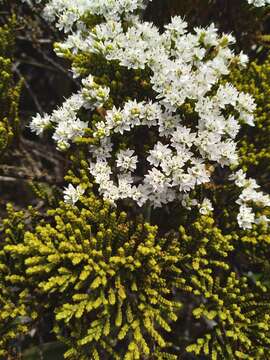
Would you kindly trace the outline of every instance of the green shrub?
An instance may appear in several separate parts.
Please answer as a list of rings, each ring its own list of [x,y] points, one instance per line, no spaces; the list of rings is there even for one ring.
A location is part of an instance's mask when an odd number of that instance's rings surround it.
[[[190,330],[190,340],[196,333],[195,341],[186,347],[187,352],[205,356],[210,359],[263,359],[268,358],[270,349],[270,329],[269,325],[270,315],[270,307],[269,303],[270,295],[269,288],[253,276],[252,268],[245,268],[245,255],[242,242],[240,247],[239,238],[233,234],[226,235],[216,226],[213,217],[201,216],[186,230],[181,226],[180,231],[180,241],[183,251],[182,255],[184,260],[182,276],[190,290],[190,295],[185,300],[187,305],[183,312],[183,316],[187,316],[189,306],[192,316],[191,325],[186,325]],[[236,258],[240,256],[242,250],[241,262],[237,263]],[[245,232],[246,239],[250,236],[249,232]]]
[[[26,228],[28,227],[30,218],[34,217],[34,212],[30,207],[28,212],[20,211],[16,211],[11,205],[7,205],[7,216],[0,225],[0,316],[0,359],[6,359],[12,355],[18,355],[20,351],[19,346],[19,341],[20,337],[28,332],[30,328],[31,319],[33,320],[37,317],[37,313],[34,309],[31,296],[32,286],[28,282],[25,276],[25,271],[24,260],[22,256],[17,257],[13,253],[11,257],[7,249],[10,246],[21,246]]]
[[[4,151],[11,142],[18,129],[19,120],[18,113],[18,107],[21,85],[21,83],[15,84],[13,72],[12,68],[13,64],[14,38],[14,34],[16,23],[15,17],[13,17],[4,25],[0,29],[0,155]]]
[[[31,208],[19,212],[8,204],[6,218],[0,221],[0,359],[20,358],[23,349],[28,348],[25,354],[38,357],[37,336],[29,338],[31,331],[42,335],[47,343],[43,348],[50,353],[50,344],[61,351],[66,348],[65,357],[72,360],[101,359],[145,360],[160,359],[243,359],[264,360],[270,358],[270,231],[266,223],[254,224],[252,230],[240,230],[236,221],[236,202],[240,191],[227,182],[227,170],[210,167],[216,182],[197,189],[201,200],[206,195],[213,203],[215,211],[202,216],[197,208],[187,212],[176,202],[152,212],[146,206],[141,212],[128,201],[119,202],[118,210],[96,196],[96,188],[89,183],[88,158],[90,145],[94,144],[93,127],[113,105],[120,106],[130,98],[143,99],[152,97],[149,69],[137,70],[125,69],[116,62],[108,62],[97,55],[80,52],[73,54],[67,49],[64,55],[79,75],[86,76],[91,73],[98,85],[111,85],[109,100],[93,114],[91,125],[82,138],[78,138],[68,151],[74,173],[69,171],[65,180],[86,190],[74,207],[59,201],[60,187],[34,184],[35,197],[41,199],[41,211],[37,212]],[[255,128],[242,127],[239,140],[241,166],[249,175],[257,178],[260,185],[269,190],[270,156],[269,146],[270,124],[269,116],[270,74],[270,60],[253,61],[245,71],[234,70],[228,78],[239,90],[253,95],[257,104]],[[267,14],[263,8],[250,10],[245,0],[227,1],[235,7],[218,10],[223,1],[163,2],[157,14],[167,8],[168,16],[184,12],[192,25],[204,25],[215,19],[222,30],[235,29],[239,46],[248,49],[260,39],[267,42],[267,37],[261,35],[265,29]],[[18,133],[18,106],[20,87],[14,80],[12,68],[16,20],[12,19],[0,29],[0,156]],[[134,141],[139,143],[141,155],[148,152],[155,137],[154,131],[141,146],[140,139],[146,134],[138,132]],[[192,101],[180,109],[188,120],[193,120]],[[130,140],[128,136],[119,140],[119,147],[124,149]],[[90,115],[82,109],[80,115],[84,121]],[[226,14],[232,14],[230,18],[231,23],[226,23]],[[89,16],[89,24],[99,20]],[[269,215],[266,209],[261,215]],[[46,329],[40,327],[46,321]],[[159,6],[154,0],[152,6]],[[45,214],[44,207],[50,208]]]
[[[241,163],[244,170],[248,170],[251,176],[256,176],[256,178],[260,179],[260,183],[269,189],[270,154],[269,148],[270,126],[270,103],[269,99],[270,93],[270,60],[269,57],[261,63],[258,61],[251,62],[247,70],[240,72],[237,70],[233,71],[231,75],[231,80],[240,91],[247,91],[254,97],[257,107],[255,114],[255,127],[250,129],[244,128],[241,133],[239,139],[239,151]]]
[[[54,330],[57,336],[69,346],[66,357],[76,359],[103,359],[107,358],[126,359],[140,359],[157,353],[158,358],[166,358],[166,353],[164,349],[167,345],[162,333],[171,331],[171,322],[176,320],[180,304],[173,297],[173,289],[183,287],[183,280],[178,276],[181,272],[177,265],[180,257],[178,241],[157,237],[157,228],[141,221],[130,221],[124,212],[119,213],[90,193],[88,196],[82,196],[79,208],[62,203],[58,209],[48,211],[48,214],[52,220],[36,227],[34,232],[26,232],[23,243],[5,248],[14,256],[25,258],[26,274],[39,297],[43,296],[47,303],[55,308],[55,323]]]

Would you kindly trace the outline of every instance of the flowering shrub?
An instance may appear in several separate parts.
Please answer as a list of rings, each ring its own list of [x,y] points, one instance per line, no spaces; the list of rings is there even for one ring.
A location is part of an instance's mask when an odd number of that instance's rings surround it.
[[[121,23],[117,20],[122,12],[124,17],[132,7],[116,7],[113,12],[104,5],[78,4],[71,9],[72,14],[76,10],[76,16],[68,17],[62,15],[69,13],[68,3],[62,8],[52,2],[45,7],[45,15],[52,20],[57,19],[58,26],[67,32],[81,19],[82,14],[103,15],[106,22],[97,19],[98,24],[89,29],[84,25],[80,25],[76,32],[68,35],[66,41],[57,45],[57,53],[62,56],[86,54],[105,58],[106,65],[116,61],[122,70],[123,66],[132,71],[141,70],[149,86],[144,97],[138,100],[130,93],[131,100],[117,100],[108,83],[99,85],[100,78],[89,74],[82,81],[82,89],[66,100],[62,106],[50,115],[42,116],[38,115],[32,120],[31,128],[38,134],[51,125],[54,129],[53,138],[57,143],[59,149],[66,149],[89,129],[92,135],[92,144],[89,149],[90,165],[89,170],[99,187],[99,191],[102,196],[113,203],[120,199],[132,199],[140,206],[147,204],[159,207],[173,201],[179,201],[185,206],[191,204],[203,207],[196,197],[190,198],[190,193],[210,181],[212,172],[218,167],[235,166],[238,162],[235,139],[243,122],[254,127],[253,114],[256,107],[253,98],[246,93],[240,92],[229,83],[220,84],[221,77],[229,73],[232,62],[244,67],[248,59],[244,54],[234,55],[228,46],[235,41],[231,35],[218,35],[216,28],[212,25],[205,29],[196,28],[193,34],[188,32],[186,22],[175,16],[161,35],[153,24],[141,21],[136,16]],[[256,191],[257,184],[253,181],[240,200],[239,225],[245,228],[250,227],[256,220],[252,208],[246,204],[254,202],[257,206],[270,206],[269,198]],[[86,116],[94,118],[95,113],[99,114],[98,121],[82,121]],[[135,143],[139,133],[143,134],[146,143]],[[81,76],[80,70],[74,66],[73,70],[75,78]],[[208,199],[205,200],[211,210],[212,206]],[[116,99],[120,106],[115,106]],[[139,2],[135,8],[140,8]]]
[[[263,37],[267,45],[268,1],[237,0],[230,11],[243,10],[243,22],[230,25],[237,17],[227,20],[228,9],[220,9],[220,1],[205,1],[209,7],[203,12],[200,5],[178,1],[181,8],[195,7],[202,17],[195,20],[197,12],[181,16],[173,15],[169,22],[161,19],[160,26],[146,20],[149,9],[155,9],[157,1],[129,0],[26,0],[19,4],[11,1],[11,9],[33,21],[35,32],[32,39],[26,30],[15,38],[7,25],[0,30],[4,66],[0,82],[4,90],[0,95],[1,150],[6,149],[17,130],[19,105],[22,118],[26,123],[8,152],[8,162],[0,162],[0,192],[14,192],[15,206],[5,204],[5,195],[0,198],[0,358],[47,359],[46,348],[60,348],[59,358],[78,359],[207,359],[266,359],[270,357],[269,220],[270,213],[268,117],[269,101],[269,57],[267,48],[254,40]],[[58,95],[48,94],[48,104],[43,105],[45,86],[36,84],[37,94],[31,88],[31,79],[44,76],[43,69],[53,73],[58,71],[69,80],[67,88],[55,74],[48,80]],[[25,74],[22,101],[18,104],[18,88],[13,84]],[[43,48],[54,42],[55,55],[51,58]],[[33,40],[37,54],[34,60],[28,58]],[[11,176],[12,153],[17,172]],[[251,40],[251,34],[261,20],[262,25]],[[211,16],[211,9],[219,9],[216,18]],[[29,97],[36,108],[28,110]],[[4,15],[0,15],[0,24],[9,6],[6,1]],[[256,18],[249,26],[253,13]],[[49,176],[57,171],[58,177]]]

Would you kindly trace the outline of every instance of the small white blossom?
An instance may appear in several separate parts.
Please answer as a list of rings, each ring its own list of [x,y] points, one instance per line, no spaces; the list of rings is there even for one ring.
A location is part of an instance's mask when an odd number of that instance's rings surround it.
[[[63,192],[64,194],[64,200],[66,203],[74,205],[84,193],[85,191],[79,184],[76,188],[71,184],[69,184],[68,187],[65,188]]]
[[[255,223],[255,215],[252,209],[252,208],[245,206],[247,205],[242,205],[239,210],[239,214],[237,215],[237,219],[239,226],[245,230],[246,229],[250,229],[252,228],[252,224]]]
[[[213,207],[211,201],[209,199],[205,198],[204,198],[203,202],[200,204],[199,205],[199,212],[204,215],[206,215],[210,212],[213,211]]]
[[[246,183],[246,175],[243,171],[242,169],[241,169],[236,172],[237,173],[232,174],[229,176],[229,180],[234,181],[237,186],[240,187],[244,187]]]
[[[156,167],[159,166],[160,163],[170,157],[171,157],[172,153],[172,150],[168,148],[168,145],[164,145],[160,142],[158,142],[155,146],[153,150],[150,150],[150,154],[147,158],[148,162],[152,165]]]
[[[29,126],[32,132],[36,133],[36,135],[38,135],[42,134],[45,129],[51,124],[51,118],[49,115],[45,114],[43,117],[39,114],[38,114],[34,117],[33,117],[31,121]]]
[[[134,171],[136,168],[136,166],[138,159],[137,155],[133,156],[134,152],[134,150],[126,149],[128,150],[121,150],[117,155],[117,159],[116,163],[118,167],[125,171]]]
[[[182,197],[181,203],[183,207],[187,209],[187,210],[191,210],[191,208],[198,205],[198,201],[195,199],[189,198],[191,197],[187,194],[184,194]]]
[[[246,67],[248,63],[249,59],[248,56],[241,51],[238,56],[239,61],[240,65],[243,65],[241,66]]]
[[[153,169],[149,171],[147,175],[145,175],[145,183],[149,185],[152,188],[154,192],[161,192],[165,190],[170,186],[169,181],[165,174],[162,173],[162,172],[155,168],[153,168]]]
[[[249,4],[251,4],[255,6],[256,7],[260,7],[265,6],[270,4],[270,0],[247,0]]]
[[[93,109],[97,108],[102,107],[104,103],[108,100],[110,91],[111,90],[107,87],[101,86],[96,83],[95,84],[94,77],[90,74],[88,77],[82,80],[83,87],[81,93],[82,99],[83,97],[84,102],[83,106],[87,109]]]
[[[268,219],[265,215],[262,215],[255,219],[255,223],[258,224],[267,224],[267,226],[270,221],[269,217]]]

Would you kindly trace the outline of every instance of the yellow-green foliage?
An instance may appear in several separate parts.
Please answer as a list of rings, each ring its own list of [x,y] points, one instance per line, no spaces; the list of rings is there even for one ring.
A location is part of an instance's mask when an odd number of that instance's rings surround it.
[[[249,170],[250,174],[260,179],[260,183],[268,187],[269,188],[270,156],[270,101],[270,59],[268,58],[261,64],[256,61],[250,63],[248,69],[241,71],[236,70],[232,72],[230,79],[239,90],[250,93],[255,99],[257,105],[257,109],[255,115],[256,123],[255,127],[245,127],[241,133],[239,145],[239,153],[242,167],[246,170]]]
[[[141,221],[133,222],[129,220],[124,212],[118,213],[107,204],[91,195],[81,197],[79,208],[62,203],[58,208],[47,213],[53,219],[44,225],[38,225],[34,232],[26,232],[23,244],[7,247],[12,253],[25,257],[26,274],[39,293],[46,295],[45,300],[55,306],[55,331],[59,338],[70,346],[65,356],[74,359],[145,359],[155,355],[160,359],[174,357],[162,352],[167,345],[162,333],[171,332],[171,323],[177,319],[176,313],[179,309],[179,303],[173,300],[172,290],[184,286],[177,263],[181,257],[178,240],[167,240],[157,237],[157,228]]]
[[[237,261],[235,250],[235,235],[224,235],[215,225],[212,217],[201,216],[193,223],[188,231],[181,227],[179,240],[183,250],[183,271],[182,275],[186,280],[186,284],[191,295],[193,325],[190,330],[193,337],[200,325],[200,331],[194,342],[186,347],[187,352],[191,352],[198,356],[203,354],[208,359],[267,359],[270,355],[270,290],[260,282],[255,280],[254,275],[245,270],[245,255],[242,256],[242,263]],[[247,231],[246,237],[250,236]]]
[[[10,256],[8,248],[22,243],[27,222],[30,218],[32,210],[27,214],[22,211],[16,212],[12,206],[8,204],[7,209],[8,214],[6,219],[0,225],[0,309],[0,359],[7,359],[8,355],[17,354],[15,343],[13,340],[17,338],[28,330],[29,317],[35,318],[37,314],[33,311],[33,307],[29,307],[31,288],[25,279],[24,260],[22,257]]]
[[[15,85],[12,68],[14,45],[14,30],[16,22],[14,17],[9,22],[0,28],[0,154],[10,143],[18,127],[18,106],[21,84]]]
[[[107,203],[95,197],[82,169],[80,180],[70,172],[68,177],[76,185],[79,181],[87,190],[75,207],[62,203],[55,210],[49,210],[43,220],[36,224],[34,230],[26,231],[27,220],[22,212],[13,214],[9,207],[9,219],[4,221],[4,242],[1,253],[2,274],[1,281],[4,296],[10,303],[8,310],[17,309],[13,312],[2,310],[0,317],[8,316],[6,324],[12,324],[11,317],[17,320],[26,315],[34,322],[38,312],[43,317],[53,317],[52,328],[58,339],[67,345],[66,359],[179,359],[184,352],[187,359],[195,357],[209,359],[243,359],[264,360],[270,357],[270,295],[269,260],[270,252],[268,248],[270,233],[266,225],[256,225],[251,231],[235,230],[224,232],[217,226],[211,214],[195,216],[180,227],[178,232],[171,232],[161,238],[157,226],[151,226],[140,219],[131,221],[124,212],[119,212]],[[2,337],[6,343],[10,334],[4,329]],[[13,293],[13,285],[17,290]]]

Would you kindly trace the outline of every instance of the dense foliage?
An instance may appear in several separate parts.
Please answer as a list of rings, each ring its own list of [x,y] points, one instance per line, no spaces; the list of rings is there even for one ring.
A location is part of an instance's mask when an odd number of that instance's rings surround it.
[[[16,134],[19,122],[18,113],[18,104],[21,84],[16,85],[13,76],[12,68],[14,60],[14,34],[16,23],[15,17],[13,17],[4,25],[0,27],[0,106],[1,110],[0,119],[0,152],[2,155],[4,151],[11,143],[13,138]]]
[[[257,0],[152,1],[132,0],[29,0],[19,1],[1,1],[0,27],[0,360],[62,359],[81,360],[244,359],[262,360],[270,358],[270,198],[269,194],[270,154],[270,114],[269,1]]]

